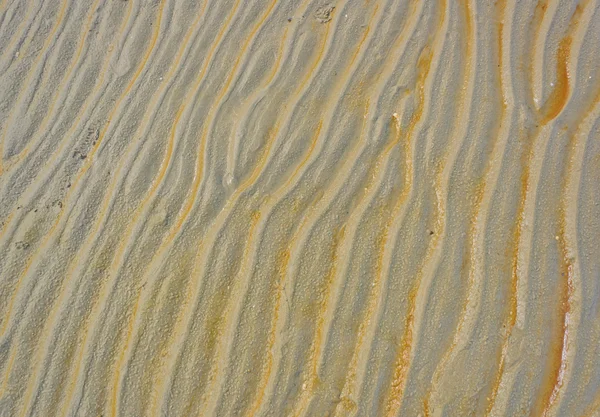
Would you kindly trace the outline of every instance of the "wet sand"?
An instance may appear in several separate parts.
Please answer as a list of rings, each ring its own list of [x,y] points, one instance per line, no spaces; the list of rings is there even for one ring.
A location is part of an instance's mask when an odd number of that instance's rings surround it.
[[[0,416],[600,416],[600,2],[596,0],[290,0],[0,0]]]

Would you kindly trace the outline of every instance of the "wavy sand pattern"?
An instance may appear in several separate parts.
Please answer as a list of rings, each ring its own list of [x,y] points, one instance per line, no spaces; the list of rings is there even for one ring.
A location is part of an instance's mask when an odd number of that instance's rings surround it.
[[[600,0],[565,0],[0,0],[0,416],[600,416]]]

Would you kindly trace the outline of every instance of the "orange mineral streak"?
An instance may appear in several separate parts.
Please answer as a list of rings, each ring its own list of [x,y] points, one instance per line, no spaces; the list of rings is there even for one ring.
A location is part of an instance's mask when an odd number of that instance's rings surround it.
[[[475,255],[474,250],[476,243],[473,238],[477,231],[478,225],[476,220],[480,214],[482,200],[488,185],[486,180],[491,168],[491,163],[487,163],[486,167],[481,181],[475,185],[473,191],[475,196],[474,209],[470,224],[467,243],[465,260],[463,264],[463,269],[469,269],[461,271],[469,276],[467,294],[469,294],[471,288],[474,284],[475,274],[473,259]],[[500,110],[499,120],[495,128],[495,138],[492,147],[493,149],[499,138],[500,132],[505,119],[507,105],[504,94],[504,87],[502,71],[503,63],[503,40],[504,16],[506,5],[506,0],[500,0],[496,2],[497,27],[497,57],[498,62],[497,69],[498,90],[500,94],[499,106]],[[453,342],[440,363],[434,377],[434,382],[440,376],[449,357],[456,347],[456,339]],[[497,390],[499,382],[499,373],[498,373],[492,389],[491,395],[487,396],[488,405],[486,409],[486,416],[491,410],[490,405],[497,394]],[[433,389],[429,389],[424,401],[424,411],[426,415],[430,415],[430,399]],[[465,317],[468,300],[464,304],[461,312],[459,324],[457,330],[457,334],[462,327]],[[510,301],[516,305],[516,298]]]
[[[397,415],[401,405],[402,397],[404,391],[404,387],[409,368],[411,351],[413,342],[413,327],[417,293],[418,289],[413,287],[408,295],[409,310],[404,324],[405,330],[398,348],[399,353],[396,357],[394,367],[394,371],[385,406],[385,416],[389,417]]]
[[[593,97],[585,111],[581,112],[575,123],[576,128],[570,133],[566,147],[565,164],[565,170],[562,181],[560,206],[558,210],[559,214],[557,240],[558,247],[560,254],[560,268],[561,280],[559,290],[559,296],[558,323],[559,331],[547,361],[550,370],[548,379],[544,382],[541,399],[542,415],[547,416],[555,403],[562,387],[567,366],[569,343],[569,335],[571,310],[573,305],[574,283],[574,261],[569,249],[571,245],[568,238],[567,229],[567,191],[573,168],[574,152],[577,144],[575,140],[579,131],[581,124],[600,101],[600,84],[596,84]],[[570,30],[574,30],[587,1],[577,7],[571,22]],[[568,41],[570,47],[571,40],[569,36]]]
[[[573,262],[568,254],[567,243],[565,235],[565,212],[564,207],[561,207],[561,217],[558,238],[558,244],[561,255],[559,270],[562,278],[559,287],[559,297],[560,303],[557,311],[558,315],[558,335],[554,344],[547,357],[546,365],[550,372],[548,377],[544,382],[542,386],[542,394],[533,415],[539,415],[546,416],[556,400],[560,390],[563,385],[563,381],[566,368],[566,360],[569,338],[569,325],[572,302],[573,290]]]
[[[375,268],[375,275],[372,282],[372,286],[368,297],[364,319],[361,321],[357,334],[357,340],[349,366],[342,391],[342,400],[339,404],[337,410],[344,415],[350,412],[356,408],[356,404],[352,399],[354,395],[357,383],[356,378],[359,356],[367,330],[367,326],[371,323],[373,315],[375,314],[377,298],[380,291],[384,269],[383,260],[386,246],[389,240],[389,229],[405,201],[407,194],[402,192],[395,203],[392,207],[378,208],[377,212],[379,216],[384,216],[384,213],[391,212],[392,213],[387,215],[388,219],[385,223],[376,241],[377,253],[377,262]],[[371,180],[365,189],[373,189],[372,179],[376,177],[378,172],[383,166],[383,160],[388,157],[391,151],[400,143],[402,139],[407,139],[403,136],[398,122],[394,116],[390,121],[389,131],[392,139],[378,157],[374,165],[374,172],[369,176]],[[409,133],[414,126],[411,122]]]
[[[291,415],[300,416],[305,411],[311,396],[320,384],[318,376],[318,363],[323,346],[325,329],[325,316],[330,304],[330,296],[338,270],[337,265],[338,249],[346,236],[344,225],[335,236],[331,263],[332,267],[325,281],[320,304],[314,341],[310,350],[308,374],[305,378],[306,388],[303,392]],[[423,111],[424,104],[424,83],[430,66],[432,55],[431,49],[427,45],[422,52],[418,64],[419,72],[417,78],[417,94],[419,98],[419,105],[410,123],[407,134],[403,135],[399,125],[399,121],[395,115],[390,119],[389,131],[394,133],[392,139],[380,154],[373,166],[378,171],[382,166],[381,160],[390,153],[393,148],[400,143],[402,138],[405,138],[404,144],[407,160],[407,180],[412,177],[412,172],[409,168],[410,164],[410,139],[413,131]],[[358,345],[353,354],[348,375],[345,382],[345,386],[353,387],[356,372],[357,356],[369,319],[362,320],[358,335]],[[355,409],[356,405],[347,395],[340,399],[339,407],[349,413]],[[378,272],[382,271],[382,264],[383,248],[387,239],[386,228],[379,240],[380,256],[378,263]],[[371,293],[367,310],[367,316],[371,316],[374,311],[375,294]],[[376,173],[367,176],[372,179],[365,188],[367,191],[373,187],[372,180],[376,177]],[[408,193],[402,193],[398,205],[405,200]],[[365,198],[367,193],[361,193],[361,199],[356,206]],[[391,216],[389,224],[393,220],[394,216]],[[403,40],[402,35],[397,40]],[[367,111],[369,106],[367,101]],[[377,279],[377,283],[381,280]]]
[[[308,374],[304,379],[305,388],[290,415],[297,416],[302,415],[308,406],[311,397],[315,392],[320,383],[318,376],[318,364],[323,346],[325,330],[325,317],[332,301],[331,296],[338,271],[337,261],[339,249],[346,236],[346,227],[344,224],[334,235],[333,247],[331,257],[331,268],[324,282],[319,303],[319,310],[317,314],[317,324],[315,332],[315,337],[311,346],[308,361]],[[398,116],[394,114],[390,121],[389,132],[397,132],[393,135],[396,139],[392,140],[380,154],[373,166],[377,172],[381,166],[381,159],[391,151],[400,140],[401,133]],[[365,187],[365,192],[360,194],[360,200],[356,203],[356,207],[366,198],[367,192],[373,188],[373,180],[377,174],[371,173],[369,182]],[[353,401],[344,396],[340,401],[340,406],[347,412],[354,410],[355,406]],[[351,100],[354,107],[365,101],[362,93]],[[368,99],[365,106],[364,120],[366,118],[370,105]],[[397,38],[396,43],[404,40],[403,33]],[[364,89],[364,81],[359,81],[357,85]],[[360,142],[364,142],[364,123]],[[414,14],[415,8],[413,4],[410,15]],[[302,227],[308,218],[304,218]],[[356,152],[356,145],[351,152]],[[428,49],[423,55],[429,53]],[[358,55],[354,54],[353,59]],[[407,173],[407,177],[412,176]],[[405,142],[405,150],[407,145]]]
[[[270,149],[281,128],[279,120],[275,127],[271,130],[267,148],[263,154],[261,161],[258,165],[253,174],[240,188],[240,192],[246,189],[254,183],[267,161],[267,157],[270,153]],[[292,175],[286,182],[283,188],[287,188],[301,171],[302,167],[308,162],[310,155],[313,151],[322,126],[322,119],[319,123],[312,141],[308,152],[303,159],[299,167],[295,169]],[[318,63],[321,59],[325,48],[325,42],[322,42],[321,49],[311,71],[307,74],[312,74]],[[272,354],[269,350],[265,372],[269,374],[270,365],[272,362]],[[262,395],[266,384],[266,380],[259,385],[258,397],[262,400]],[[308,80],[309,76],[307,75],[294,95],[295,97]],[[211,371],[211,376],[210,381],[214,380],[217,370],[216,368]],[[254,412],[259,408],[260,402],[253,406]],[[276,300],[276,310],[278,310],[279,302],[279,296]],[[284,254],[281,259],[285,260],[289,258]],[[327,39],[327,31],[323,39]]]
[[[418,293],[423,273],[422,267],[416,276],[412,287],[408,295],[408,310],[404,325],[404,333],[398,347],[398,353],[394,362],[394,370],[389,390],[384,397],[385,410],[384,415],[388,417],[397,415],[401,406],[404,389],[411,361],[414,338],[415,313]],[[437,166],[434,185],[437,201],[436,207],[437,213],[434,229],[435,235],[431,240],[422,265],[427,263],[439,241],[443,226],[443,218],[445,214],[445,209],[442,201],[443,197],[440,184],[444,163]],[[469,80],[471,72],[472,36],[473,31],[470,7],[468,2],[464,0],[461,4],[465,14],[465,45],[466,49],[465,68],[465,75]],[[419,82],[420,102],[418,117],[420,118],[424,103],[424,82],[429,72],[431,60],[431,52],[424,60],[420,60],[419,69],[423,77]],[[440,21],[438,25],[437,32],[441,30],[445,13],[446,6],[444,2],[440,13]],[[461,90],[460,109],[464,108],[465,96],[465,90]],[[423,403],[428,412],[429,403],[427,395]],[[410,132],[414,126],[411,122]]]
[[[174,239],[186,220],[192,208],[202,177],[201,173],[203,169],[203,159],[206,137],[208,132],[205,127],[200,143],[198,154],[198,164],[192,186],[193,191],[189,193],[183,208],[179,215],[175,224],[159,249],[158,253],[162,253]],[[154,387],[154,395],[152,397],[152,404],[150,408],[150,413],[157,413],[161,410],[155,406],[158,398],[157,392],[160,392],[160,388],[164,385],[160,379]],[[210,327],[215,329],[209,333],[216,339],[217,335],[220,331],[220,325],[216,322]],[[224,95],[233,78],[237,64],[231,72],[228,80],[221,96]],[[241,188],[244,188],[244,184],[251,183],[258,174],[256,173],[247,179]],[[249,36],[246,43],[242,48],[242,53],[246,50],[249,43],[253,36]],[[130,346],[130,339],[129,334],[125,347],[126,352]],[[183,304],[185,305],[189,304],[189,295],[192,293],[187,291],[188,297]],[[260,161],[264,162],[265,156],[264,152],[262,157],[259,161],[259,166],[262,166]],[[180,327],[181,321],[180,316],[177,320],[176,327]],[[240,63],[241,55],[237,59],[236,63]],[[252,33],[253,35],[260,25],[258,25]],[[200,242],[200,249],[205,246]],[[272,7],[268,9],[267,15],[272,9]],[[217,42],[213,43],[213,51],[215,46]],[[275,73],[272,73],[269,79],[273,77]],[[278,55],[277,62],[281,59]],[[122,366],[120,361],[118,368]],[[261,25],[266,16],[261,21]],[[163,352],[163,357],[166,353],[167,352]],[[239,191],[236,195],[240,195]],[[202,79],[199,76],[198,80]],[[204,71],[200,73],[203,75]]]
[[[519,202],[517,219],[513,232],[513,245],[511,267],[511,285],[507,318],[505,324],[506,331],[503,340],[497,376],[494,382],[487,409],[486,416],[490,413],[494,404],[504,372],[509,340],[516,321],[517,313],[517,289],[519,280],[518,261],[520,251],[519,244],[523,231],[525,201],[529,193],[530,177],[530,162],[534,152],[532,148],[534,139],[539,133],[540,128],[555,119],[565,107],[569,96],[570,86],[569,60],[571,52],[572,36],[577,27],[581,16],[588,2],[587,0],[577,6],[571,18],[566,36],[560,41],[556,55],[556,82],[553,89],[545,102],[538,112],[539,125],[531,133],[523,134],[525,145],[521,158],[522,171],[521,178],[521,196]],[[561,272],[566,278],[567,283],[560,288],[562,302],[559,311],[561,332],[549,355],[550,370],[551,388],[542,388],[542,399],[537,402],[534,410],[536,415],[546,415],[548,407],[553,403],[562,384],[562,377],[564,373],[568,331],[569,301],[571,297],[572,289],[569,283],[572,278],[572,265],[565,264],[563,255]],[[536,29],[534,38],[537,38],[542,18],[546,8],[546,2],[540,1],[536,8],[533,23]],[[530,64],[529,81],[530,93],[533,74]]]
[[[203,157],[208,134],[209,123],[208,122],[200,135],[197,163],[192,189],[187,198],[174,226],[157,252],[162,252],[175,237],[190,213],[201,183],[204,163]],[[257,32],[272,11],[277,2],[273,1],[250,32],[241,48],[237,58],[216,101],[219,104],[230,87],[242,58],[250,43],[254,39]],[[198,87],[203,79],[211,60],[207,59],[195,82],[195,86],[187,95],[179,109],[171,131],[174,137],[180,116],[190,102],[191,95]],[[220,40],[223,36],[240,3],[238,0],[229,14],[226,22],[222,27],[214,42],[208,55],[212,57]],[[159,379],[158,384],[153,384],[153,392],[149,412],[152,416],[160,412],[156,405],[165,379]],[[131,341],[135,328],[131,328],[131,333],[127,333],[123,352],[128,352],[131,345]],[[235,195],[239,195],[244,187],[253,182],[258,173],[254,172],[252,176],[245,181]],[[258,166],[262,166],[272,144],[272,139],[259,160]],[[126,356],[124,353],[116,365],[119,375]],[[113,411],[115,410],[116,396],[119,390],[113,389]],[[215,110],[214,106],[207,119],[212,120]],[[133,315],[132,320],[137,319],[137,308]],[[138,302],[141,295],[141,287],[137,293]],[[180,323],[179,317],[176,324]],[[162,356],[167,355],[164,351]],[[202,242],[199,247],[203,247]]]
[[[227,214],[233,208],[235,203],[245,190],[254,184],[262,172],[268,161],[273,146],[281,128],[281,120],[278,120],[269,131],[267,142],[262,148],[261,155],[250,176],[243,181],[229,200],[221,215]],[[326,29],[324,39],[321,43],[319,52],[309,72],[303,79],[293,96],[297,96],[307,82],[322,58],[325,47],[328,31]],[[165,348],[164,355],[167,355],[176,336],[181,334],[185,325],[183,317],[178,317],[177,323],[170,339]],[[255,27],[242,48],[242,52],[246,50],[250,41],[254,36],[275,5],[274,1],[259,23]],[[225,314],[214,326],[215,331],[211,333],[214,339],[216,345],[221,337],[225,327],[221,320],[229,315]],[[161,396],[166,382],[163,374],[154,388],[155,397]],[[215,366],[210,372],[207,383],[208,388],[214,383],[219,369]],[[233,79],[235,72],[234,67],[217,102],[224,96]],[[197,291],[193,289],[186,292],[186,298],[183,303],[184,306],[191,306],[192,297]],[[180,229],[180,224],[165,242],[159,251],[168,243],[172,241],[175,236],[176,231]],[[160,408],[153,405],[150,409],[151,415],[160,413]],[[199,183],[193,186],[192,196],[196,197]],[[200,245],[199,255],[203,253],[206,246],[203,241]],[[204,143],[208,134],[207,128],[203,133],[201,142]],[[191,413],[193,404],[189,402],[186,409]],[[278,68],[276,67],[270,76],[268,82],[273,78]],[[189,212],[187,208],[181,222],[187,218]],[[190,209],[195,198],[189,200],[189,209]],[[261,216],[261,212],[256,212],[253,216]],[[236,62],[236,68],[241,59],[241,55]],[[207,399],[203,398],[203,408]],[[190,311],[184,314],[189,317]],[[202,407],[198,412],[203,413]],[[278,57],[277,63],[281,62]],[[198,155],[203,154],[203,150]],[[253,229],[249,232],[253,234]],[[229,311],[230,305],[226,309]],[[283,50],[280,46],[279,51]],[[320,132],[320,123],[318,128]]]
[[[290,250],[297,238],[297,234],[295,234],[286,247],[278,256],[277,277],[275,300],[273,311],[271,328],[267,342],[267,359],[262,372],[255,400],[251,406],[248,415],[253,416],[257,413],[261,406],[272,370],[273,360],[273,354],[272,352],[276,337],[276,325],[278,321],[282,293],[285,291],[285,283],[286,273],[290,259]],[[321,131],[322,125],[322,120],[318,125],[308,150],[300,163],[281,189],[288,189],[290,185],[300,174],[312,155]],[[254,228],[250,232],[251,237],[255,239]],[[251,247],[251,242],[249,242],[247,247]]]
[[[540,110],[539,109],[542,124],[545,124],[557,117],[566,104],[569,94],[569,76],[568,63],[572,40],[569,35],[561,40],[557,53],[556,76],[556,83],[548,98]]]
[[[529,162],[533,154],[532,146],[533,138],[529,135],[521,132],[525,145],[525,149],[521,156],[521,162],[522,172],[520,178],[520,196],[517,211],[517,219],[515,224],[512,229],[511,248],[509,249],[511,254],[510,273],[511,278],[510,283],[508,299],[507,314],[504,323],[505,332],[503,338],[497,373],[489,397],[486,411],[487,416],[493,409],[505,369],[505,364],[511,332],[516,323],[517,315],[517,295],[519,279],[518,258],[519,260],[519,245],[523,232],[524,227],[525,207],[526,199],[529,192],[530,176],[530,169]]]
[[[251,408],[250,413],[256,413],[260,408],[271,373],[273,360],[272,351],[276,338],[276,326],[278,321],[281,296],[284,286],[282,281],[276,288],[277,292],[275,295],[276,302],[274,308],[273,320],[267,343],[267,358],[262,371],[257,396]],[[296,232],[289,245],[287,250],[280,256],[280,265],[283,265],[284,271],[286,271],[290,255],[286,255],[297,238],[300,231],[303,229],[301,225]],[[351,57],[349,67],[354,63],[371,29],[369,24],[365,30],[357,48]],[[302,166],[306,163],[316,143],[323,121],[322,119],[317,130],[317,134],[314,138],[309,151],[301,165]],[[318,57],[309,74],[313,72],[324,51],[325,42],[323,42]],[[297,175],[301,171],[299,166],[292,176],[287,182],[283,189],[287,190],[291,182]],[[211,372],[211,376],[208,381],[213,381],[218,370],[215,366]],[[370,20],[372,20],[378,10],[378,6],[375,6]],[[324,38],[327,39],[329,30],[328,24]],[[301,84],[299,91],[308,80],[307,77]],[[280,130],[276,127],[275,132]],[[344,75],[349,76],[349,74]]]
[[[290,415],[294,416],[299,416],[305,408],[308,401],[309,394],[313,394],[321,382],[318,377],[318,354],[322,347],[324,340],[324,336],[325,312],[327,311],[333,286],[338,269],[338,261],[339,251],[346,234],[346,225],[344,224],[334,232],[333,241],[330,251],[331,267],[323,285],[323,289],[318,308],[319,308],[317,319],[315,337],[312,346],[310,347],[308,375],[305,380],[307,385],[305,392],[308,394],[303,394],[296,411]]]
[[[275,332],[278,320],[281,294],[283,287],[281,284],[277,287],[279,290],[276,295],[276,302],[271,329],[268,342],[268,360],[265,373],[262,376],[257,403],[253,407],[250,415],[253,415],[258,409],[262,401],[267,384],[272,371],[272,351],[276,336]],[[314,388],[317,377],[317,355],[313,355],[319,351],[322,341],[324,317],[323,317],[328,305],[329,295],[331,291],[331,285],[326,285],[320,305],[322,310],[318,316],[318,322],[316,334],[316,339],[311,349],[311,364],[308,368],[313,370],[314,374],[309,378],[307,383],[308,389],[304,392],[311,392]],[[335,276],[337,261],[338,248],[344,236],[345,225],[335,234],[334,241],[334,246],[331,263],[332,267],[326,283],[332,283]],[[354,63],[367,37],[371,30],[370,23],[366,28],[351,58],[349,68]],[[287,251],[289,252],[293,246],[303,228],[299,227],[294,236],[290,241]],[[289,260],[287,257],[285,265],[281,270],[283,275],[282,281],[287,274],[287,265]],[[378,10],[377,4],[374,8],[369,22],[372,22]],[[362,93],[359,93],[355,100],[362,103]],[[359,83],[362,92],[363,83]],[[304,407],[301,405],[299,408],[301,412]],[[306,401],[299,402],[305,406]],[[306,400],[307,396],[303,394],[303,399]],[[368,108],[369,101],[365,107]],[[324,122],[321,120],[319,126]]]
[[[598,417],[600,410],[600,390],[599,390],[584,411],[581,417]],[[600,102],[600,82],[598,82],[595,87],[595,92],[590,106],[587,111],[582,113],[576,124],[578,125],[587,118],[592,111]],[[568,253],[563,252],[563,262],[568,265],[573,262],[572,259]],[[569,176],[573,173],[572,158],[569,154],[569,166],[565,174]],[[560,223],[566,230],[566,209],[560,212],[563,216]],[[576,131],[570,139],[569,149],[575,148],[576,144],[571,142],[576,137],[578,132]],[[573,305],[572,296],[572,288],[574,284],[570,285],[569,302],[571,307]],[[567,248],[568,247],[569,242],[565,233],[564,238]],[[563,196],[563,202],[566,206],[566,198]],[[600,165],[600,158],[597,157],[596,160]],[[568,184],[568,177],[563,181]],[[565,343],[565,348],[569,348],[568,343]],[[559,234],[559,245],[561,240],[561,239]],[[557,388],[560,389],[562,385],[562,380],[561,385]],[[570,262],[564,262],[565,259]],[[568,258],[564,258],[566,254]],[[596,319],[600,319],[600,317],[596,317]],[[568,324],[568,320],[564,321]]]
[[[343,245],[344,239],[346,236],[346,225],[344,224],[333,232],[333,240],[330,251],[329,271],[322,285],[321,296],[319,300],[317,316],[317,323],[315,333],[315,337],[309,350],[308,367],[308,374],[304,379],[306,386],[297,402],[290,413],[293,416],[301,416],[308,406],[310,398],[320,384],[318,376],[318,363],[324,340],[325,328],[325,315],[330,305],[331,299],[331,295],[339,268],[338,261],[340,249]],[[308,222],[310,215],[314,210],[314,202],[304,217],[300,226],[291,240],[288,251],[292,249],[300,234],[304,229]],[[368,99],[364,105],[364,115],[363,120],[365,120],[370,105]],[[365,138],[365,124],[364,121],[361,130],[361,136],[359,142],[364,142]],[[359,203],[365,197],[366,193],[361,193]],[[351,152],[357,152],[357,144],[356,143]],[[330,193],[333,192],[329,189],[323,193]],[[286,266],[285,274],[289,273]],[[369,188],[368,184],[365,188]]]
[[[501,0],[496,5],[496,12],[499,16],[498,21],[498,80],[500,93],[502,94],[502,120],[504,120],[504,116],[506,112],[506,103],[504,95],[504,85],[502,75],[502,66],[504,26],[504,14],[506,7],[506,0]],[[498,369],[491,388],[490,393],[487,397],[487,405],[485,411],[487,417],[490,413],[494,405],[504,370],[504,359],[506,355],[507,344],[503,341],[503,346],[499,352],[498,365]],[[516,318],[516,307],[517,303],[516,296],[517,284],[512,273],[514,270],[514,265],[511,269],[511,280],[508,313],[508,320],[514,324],[514,318]]]
[[[477,219],[479,215],[484,195],[486,185],[485,180],[485,173],[483,178],[472,187],[472,195],[474,195],[473,214],[472,213],[467,235],[468,237],[465,242],[463,263],[461,265],[461,274],[467,281],[467,285],[466,294],[470,294],[471,289],[474,285],[475,281],[475,270],[474,266],[475,248],[476,242],[474,238],[478,227]],[[427,392],[424,401],[424,411],[428,416],[432,410],[430,409],[432,389],[439,379],[458,343],[456,336],[444,354],[434,374],[432,387]],[[455,335],[459,334],[463,328],[470,299],[467,298],[462,305],[458,323]],[[490,166],[488,165],[485,171],[489,171]]]
[[[416,305],[416,298],[418,290],[418,286],[414,285],[409,294],[408,299],[409,309],[405,323],[405,332],[400,343],[399,349],[399,353],[395,361],[393,377],[387,398],[385,412],[386,416],[396,415],[399,409],[405,381],[410,360],[410,353],[412,348],[413,338],[414,313]],[[412,135],[415,127],[422,115],[424,107],[424,85],[430,68],[432,53],[429,47],[426,47],[418,63],[419,74],[417,84],[417,93],[419,97],[419,106],[409,125],[407,130],[406,141],[410,146],[410,153],[407,154],[407,160],[412,152]]]
[[[332,268],[324,283],[323,293],[320,304],[314,341],[311,347],[308,362],[308,374],[305,378],[306,387],[292,415],[297,416],[301,415],[305,410],[311,397],[320,385],[320,381],[318,377],[318,363],[323,347],[325,328],[325,316],[331,302],[330,298],[338,270],[337,265],[338,249],[345,238],[346,227],[344,225],[335,236],[332,257]],[[390,121],[390,132],[395,132],[394,138],[383,152],[381,157],[390,151],[400,142],[401,138],[405,138],[402,144],[406,157],[405,184],[406,186],[401,194],[399,201],[404,201],[408,195],[408,191],[412,182],[411,137],[412,132],[419,118],[415,116],[410,120],[409,135],[402,131],[398,117],[395,113]],[[423,112],[424,92],[424,83],[431,61],[431,50],[427,45],[422,52],[418,65],[417,92],[419,99],[419,109],[414,113],[419,115]],[[355,403],[345,395],[340,401],[340,407],[348,413],[355,409]],[[355,371],[350,371],[350,381],[353,382]],[[404,40],[404,33],[397,38],[397,43]],[[411,17],[414,13],[416,4],[412,3]],[[356,359],[352,360],[351,368],[356,368]],[[382,164],[376,162],[375,168]],[[362,198],[366,197],[366,193],[362,193]],[[387,234],[384,240],[380,239],[380,243],[385,241]],[[364,334],[364,329],[358,333]],[[379,250],[382,255],[383,250]]]

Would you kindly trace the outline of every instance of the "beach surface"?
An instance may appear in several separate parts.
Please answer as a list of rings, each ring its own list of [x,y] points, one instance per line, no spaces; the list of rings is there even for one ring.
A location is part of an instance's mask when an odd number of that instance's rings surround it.
[[[53,416],[569,416],[600,416],[600,0],[0,0],[0,417]]]

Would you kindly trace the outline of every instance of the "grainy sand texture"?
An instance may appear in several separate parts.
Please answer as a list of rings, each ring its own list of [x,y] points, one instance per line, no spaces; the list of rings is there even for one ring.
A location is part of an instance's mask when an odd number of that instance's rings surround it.
[[[0,0],[0,417],[59,416],[316,416],[600,416],[600,0]]]

